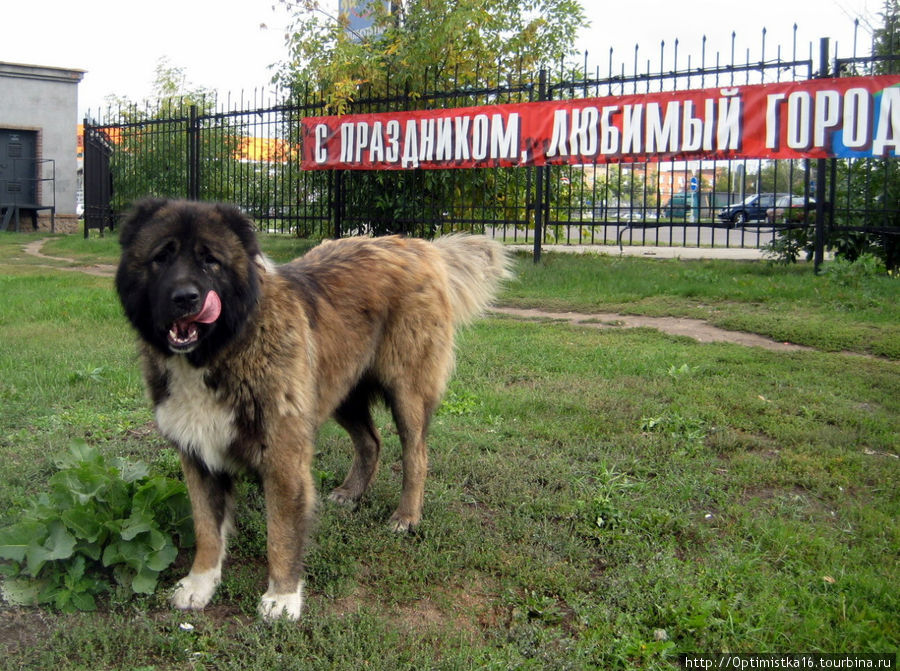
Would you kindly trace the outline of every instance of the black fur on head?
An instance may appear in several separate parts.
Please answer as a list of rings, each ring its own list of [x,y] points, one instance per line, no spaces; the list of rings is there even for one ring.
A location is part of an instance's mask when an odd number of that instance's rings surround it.
[[[174,200],[148,199],[137,203],[122,225],[119,236],[122,253],[116,276],[115,284],[126,315],[143,340],[166,356],[186,356],[194,366],[205,366],[222,348],[241,335],[247,324],[254,316],[260,295],[258,258],[261,254],[253,222],[234,206]],[[209,298],[212,292],[219,302]]]

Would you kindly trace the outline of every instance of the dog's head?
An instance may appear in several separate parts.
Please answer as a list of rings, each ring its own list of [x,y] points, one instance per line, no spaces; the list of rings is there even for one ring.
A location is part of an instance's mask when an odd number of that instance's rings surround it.
[[[122,254],[116,277],[116,287],[126,314],[143,339],[165,355],[185,355],[195,365],[203,365],[223,347],[240,333],[255,310],[259,297],[259,268],[256,261],[262,257],[252,222],[234,206],[154,199],[139,202],[121,227],[120,235]]]

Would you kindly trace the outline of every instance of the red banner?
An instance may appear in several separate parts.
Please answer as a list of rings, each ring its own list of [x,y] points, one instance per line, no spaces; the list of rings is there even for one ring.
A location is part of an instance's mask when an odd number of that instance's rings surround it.
[[[303,169],[345,169],[368,170],[536,166],[556,164],[663,161],[692,159],[896,157],[900,143],[900,74],[630,95],[610,97],[418,111],[304,118],[302,162]]]

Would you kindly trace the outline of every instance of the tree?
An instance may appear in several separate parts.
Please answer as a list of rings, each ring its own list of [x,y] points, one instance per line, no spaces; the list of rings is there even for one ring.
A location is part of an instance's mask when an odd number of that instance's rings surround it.
[[[482,84],[493,84],[515,70],[534,72],[542,65],[555,63],[570,55],[578,29],[586,23],[580,0],[401,0],[390,3],[390,10],[383,0],[370,0],[369,9],[373,13],[376,30],[367,36],[348,35],[347,16],[333,17],[321,11],[317,0],[301,0],[293,5],[295,16],[287,42],[291,58],[280,67],[277,77],[281,82],[295,87],[310,85],[324,92],[330,111],[340,114],[346,112],[353,100],[363,94],[369,97],[407,90],[413,95],[421,94],[427,85],[463,85],[477,79]]]
[[[829,237],[829,243],[841,255],[851,261],[866,253],[878,256],[889,270],[900,267],[900,167],[896,158],[850,159],[838,161],[837,172],[836,206],[838,214],[837,228]],[[900,55],[900,3],[896,0],[885,0],[881,15],[881,24],[873,29],[871,74],[887,74],[896,72],[899,64],[890,58]],[[864,225],[884,228],[885,232],[878,235],[851,229]],[[877,221],[863,217],[865,212],[881,214]]]
[[[888,57],[898,55],[898,46],[900,23],[900,3],[896,0],[885,0],[883,10],[881,14],[882,24],[873,30],[873,56]],[[884,61],[876,66],[876,71],[880,74],[888,73],[896,66],[889,61]]]
[[[333,17],[322,12],[316,0],[285,1],[296,11],[288,40],[290,59],[280,66],[276,79],[302,98],[313,92],[324,100],[327,114],[408,109],[432,91],[463,91],[453,105],[472,105],[504,101],[482,91],[499,88],[504,82],[517,84],[523,72],[529,79],[539,67],[559,62],[571,54],[577,31],[585,22],[580,0],[397,0],[389,4],[381,0],[369,2],[376,29],[367,36],[348,35],[346,17]],[[420,216],[420,203],[427,203],[433,219],[449,218],[475,227],[495,218],[508,220],[511,204],[518,203],[526,211],[526,180],[494,169],[462,171],[399,171],[395,173],[360,173],[347,176],[353,187],[344,189],[346,220],[356,223],[358,229],[377,233],[408,232],[430,235],[435,231],[409,229]],[[363,99],[384,101],[362,110],[355,102]],[[454,202],[454,212],[445,211],[448,202]]]
[[[888,270],[900,268],[900,165],[896,158],[839,159],[835,163],[835,226],[827,231],[826,244],[839,256],[851,262],[866,254],[877,256]],[[862,69],[857,65],[842,71],[841,75],[887,74],[896,72],[899,64],[891,58],[900,55],[900,2],[896,0],[885,0],[881,16],[881,24],[872,28],[873,41],[870,59],[863,59],[870,67]],[[811,256],[814,242],[811,231],[804,229],[787,230],[769,246],[774,257],[787,261],[796,260],[804,250]],[[874,233],[864,229],[881,228],[882,232]],[[793,192],[797,194],[796,185],[792,183]]]
[[[803,160],[781,160],[779,161],[767,161],[760,169],[758,174],[759,188],[760,192],[773,193],[788,193],[796,195],[804,195],[804,189],[807,171]]]
[[[109,117],[115,108],[116,127],[109,129],[114,150],[111,163],[113,183],[113,209],[121,212],[136,199],[147,196],[172,197],[188,197],[190,136],[192,107],[195,117],[214,112],[216,95],[208,89],[190,84],[185,69],[174,65],[164,58],[157,62],[151,98],[140,103],[114,96],[107,98]],[[203,181],[200,185],[200,198],[212,200],[234,200],[233,186],[236,181],[227,178],[240,169],[237,152],[242,133],[239,125],[232,121],[224,121],[212,127],[196,128],[198,140],[195,147]]]
[[[879,159],[872,161],[871,170],[880,177],[880,181],[882,206],[886,214],[885,225],[895,229],[894,233],[884,235],[881,241],[881,257],[888,269],[894,270],[900,267],[900,169],[896,159]],[[900,3],[896,0],[885,0],[882,16],[882,25],[874,31],[873,56],[888,58],[900,55]],[[876,62],[875,69],[876,75],[897,72],[897,62],[888,59]]]

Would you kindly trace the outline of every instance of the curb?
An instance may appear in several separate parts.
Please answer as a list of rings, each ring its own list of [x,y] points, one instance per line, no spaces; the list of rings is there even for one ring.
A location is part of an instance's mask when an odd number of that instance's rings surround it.
[[[542,251],[550,252],[605,255],[612,256],[630,256],[667,259],[707,259],[752,260],[757,261],[766,259],[761,249],[746,248],[702,248],[680,247],[632,246],[625,246],[620,250],[619,246],[609,245],[542,245]],[[519,251],[533,252],[533,245],[511,245],[510,248]]]

